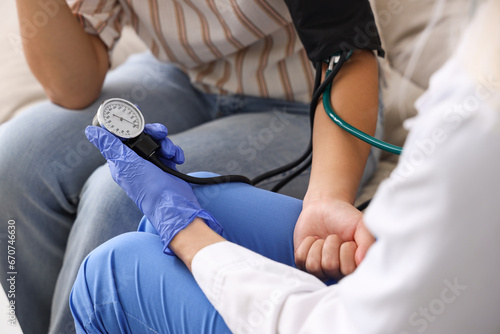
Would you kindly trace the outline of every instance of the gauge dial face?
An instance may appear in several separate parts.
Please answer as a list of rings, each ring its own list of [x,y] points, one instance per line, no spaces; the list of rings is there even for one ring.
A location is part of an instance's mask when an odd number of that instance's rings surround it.
[[[128,139],[137,137],[143,132],[145,123],[143,115],[137,107],[129,101],[123,99],[114,98],[105,101],[100,107],[97,114],[97,119],[100,126],[105,128],[114,134],[119,137]]]

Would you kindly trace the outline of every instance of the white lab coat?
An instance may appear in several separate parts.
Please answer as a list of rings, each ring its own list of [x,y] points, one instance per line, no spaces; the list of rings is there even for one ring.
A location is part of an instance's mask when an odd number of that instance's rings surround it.
[[[205,248],[195,256],[192,267],[197,282],[234,333],[364,333],[483,333],[500,333],[500,101],[500,94],[487,84],[479,84],[464,70],[458,56],[451,60],[432,78],[429,91],[416,103],[420,113],[414,121],[398,167],[381,186],[365,217],[366,225],[378,239],[356,271],[336,285],[328,287],[312,276],[275,262],[228,242],[219,243]]]

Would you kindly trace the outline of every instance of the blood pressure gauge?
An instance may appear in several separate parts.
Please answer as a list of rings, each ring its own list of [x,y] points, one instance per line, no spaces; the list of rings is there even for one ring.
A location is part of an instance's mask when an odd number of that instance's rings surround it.
[[[143,132],[145,127],[145,121],[141,112],[137,106],[126,100],[118,98],[113,98],[107,100],[102,103],[93,119],[92,125],[104,128],[114,135],[119,138],[129,147],[139,155],[145,159],[150,160],[160,147],[150,136]]]
[[[103,102],[99,108],[93,120],[92,125],[103,127],[118,137],[124,139],[128,139],[138,137],[143,132],[145,124],[144,118],[138,107],[126,100],[119,98],[112,98]]]
[[[143,115],[137,106],[126,100],[118,98],[111,98],[102,103],[92,121],[92,125],[104,128],[114,135],[120,138],[122,142],[143,158],[156,165],[162,170],[179,178],[187,182],[197,184],[218,184],[228,182],[242,182],[252,184],[252,181],[243,176],[237,175],[232,175],[204,178],[193,177],[182,173],[165,165],[156,154],[160,149],[161,145],[150,136],[144,132],[145,123]]]

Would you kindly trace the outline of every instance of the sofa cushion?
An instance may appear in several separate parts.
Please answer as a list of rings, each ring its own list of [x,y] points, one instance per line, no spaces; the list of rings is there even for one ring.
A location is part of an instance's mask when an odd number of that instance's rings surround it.
[[[0,4],[0,12],[3,13],[0,23],[0,92],[0,123],[8,119],[25,105],[46,98],[42,89],[39,83],[35,80],[28,67],[25,59],[23,55],[22,47],[17,18],[15,1],[2,1]]]
[[[420,87],[426,89],[431,75],[444,64],[456,47],[469,19],[472,6],[470,0],[443,1],[439,0],[371,0],[372,4],[383,41],[383,45],[387,52],[387,58],[392,68],[402,74],[407,74],[408,79]],[[409,64],[413,56],[415,63]],[[427,26],[432,22],[432,27]]]
[[[415,102],[427,89],[431,75],[442,66],[450,56],[458,44],[461,33],[465,28],[469,19],[469,13],[471,6],[471,0],[458,0],[445,2],[438,0],[371,0],[382,40],[383,46],[387,53],[385,60],[381,61],[381,70],[383,78],[382,91],[384,106],[385,140],[399,146],[403,146],[408,132],[403,126],[403,121],[416,115]],[[358,196],[356,204],[359,204],[373,197],[381,181],[388,177],[397,164],[398,156],[384,152],[381,157],[380,165],[374,175],[364,187]],[[445,7],[439,7],[441,3],[445,3]],[[432,29],[428,27],[432,20]]]

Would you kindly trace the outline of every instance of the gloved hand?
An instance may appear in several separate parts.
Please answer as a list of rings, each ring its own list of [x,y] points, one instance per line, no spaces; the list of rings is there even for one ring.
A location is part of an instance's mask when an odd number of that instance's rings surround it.
[[[117,183],[137,205],[144,214],[157,230],[164,245],[164,252],[172,255],[173,253],[168,247],[169,243],[178,232],[186,227],[197,217],[201,218],[217,233],[222,234],[222,229],[213,216],[201,208],[194,194],[191,186],[186,182],[163,171],[148,161],[143,159],[124,144],[119,139],[103,128],[88,126],[85,132],[90,142],[96,146],[107,160],[113,178]],[[161,146],[159,155],[162,162],[171,168],[184,162],[184,154],[180,147],[174,145],[167,135],[167,130],[162,124],[148,124],[144,131],[154,138]]]

